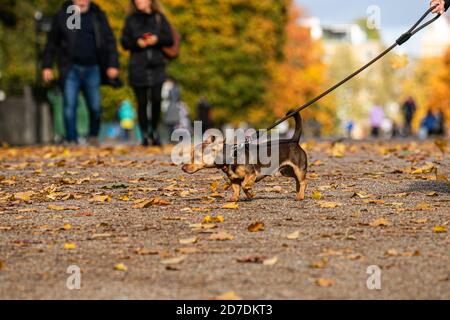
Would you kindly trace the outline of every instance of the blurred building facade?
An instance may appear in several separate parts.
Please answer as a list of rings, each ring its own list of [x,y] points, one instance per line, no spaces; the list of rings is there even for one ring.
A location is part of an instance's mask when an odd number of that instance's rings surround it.
[[[382,42],[378,39],[370,39],[361,26],[355,23],[347,24],[329,24],[321,22],[319,18],[315,17],[301,19],[300,24],[305,27],[309,28],[312,38],[316,40],[321,40],[324,50],[325,55],[324,57],[325,61],[329,61],[343,45],[348,45],[351,49],[353,55],[362,62],[366,62],[372,59],[379,54],[382,47]]]

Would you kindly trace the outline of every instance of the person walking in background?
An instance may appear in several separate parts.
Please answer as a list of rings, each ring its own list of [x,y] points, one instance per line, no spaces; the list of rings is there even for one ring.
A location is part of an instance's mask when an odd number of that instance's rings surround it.
[[[135,121],[136,115],[135,110],[133,106],[129,100],[124,100],[120,105],[117,114],[121,129],[121,135],[120,133],[121,138],[125,141],[128,141],[130,138],[130,134],[135,128]]]
[[[412,121],[414,117],[417,108],[414,100],[412,97],[408,97],[408,98],[404,103],[402,107],[403,114],[404,118],[404,135],[408,136],[411,135],[412,131]]]
[[[78,143],[78,136],[76,124],[76,112],[78,104],[78,97],[81,90],[84,94],[90,114],[90,128],[88,142],[93,145],[99,145],[98,139],[101,117],[101,103],[100,84],[117,85],[119,72],[119,62],[116,41],[105,14],[98,6],[89,0],[74,0],[65,2],[60,10],[54,17],[43,56],[43,78],[46,83],[53,81],[54,77],[52,69],[55,58],[59,61],[59,69],[60,85],[63,91],[64,109],[64,121],[66,133],[65,139],[70,143]],[[73,13],[68,8],[73,5],[77,6],[80,13],[80,25],[71,27],[68,23],[69,19]]]
[[[163,94],[165,102],[164,123],[167,128],[168,137],[170,137],[175,129],[177,129],[180,123],[180,110],[181,92],[177,81],[170,76],[164,84],[163,89]]]
[[[211,112],[211,106],[205,96],[202,96],[199,101],[197,105],[197,117],[202,123],[202,127],[203,133],[207,130],[211,128],[213,126]]]
[[[425,138],[435,133],[436,126],[437,122],[436,123],[436,118],[431,109],[429,109],[426,115],[423,119],[421,123],[421,129],[420,136],[421,138]]]
[[[147,146],[150,144],[155,145],[160,145],[160,139],[157,131],[161,114],[161,95],[163,83],[166,79],[165,66],[166,68],[166,60],[162,48],[171,46],[174,42],[170,25],[167,19],[161,11],[158,1],[154,0],[132,0],[131,3],[133,11],[127,18],[122,33],[121,41],[123,48],[131,52],[129,67],[129,81],[134,90],[138,104],[138,113],[139,123],[143,136],[142,145]],[[151,103],[151,117],[148,116],[148,103]]]
[[[347,138],[352,139],[352,135],[355,125],[354,121],[351,119],[349,120],[348,120],[345,126],[345,129],[347,134]]]
[[[445,135],[446,132],[445,127],[445,115],[442,109],[440,109],[437,114],[436,117],[436,123],[435,134],[441,136]]]
[[[384,109],[380,106],[376,105],[371,110],[369,115],[371,127],[371,135],[376,138],[379,137],[380,133],[380,128],[382,127],[383,121],[385,117]]]

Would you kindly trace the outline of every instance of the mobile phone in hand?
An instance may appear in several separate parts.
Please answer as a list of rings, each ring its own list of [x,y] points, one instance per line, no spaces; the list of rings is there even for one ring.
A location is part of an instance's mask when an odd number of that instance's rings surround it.
[[[153,34],[151,33],[145,33],[143,36],[144,40],[146,40],[153,36]]]

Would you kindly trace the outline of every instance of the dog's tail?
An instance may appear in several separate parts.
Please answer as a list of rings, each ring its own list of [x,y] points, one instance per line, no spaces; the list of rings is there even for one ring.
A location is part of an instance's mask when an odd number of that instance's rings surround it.
[[[303,128],[303,121],[299,111],[298,112],[294,114],[293,117],[295,121],[295,129],[293,137],[291,139],[292,141],[299,142],[302,134]],[[292,114],[292,110],[287,113],[288,114]]]

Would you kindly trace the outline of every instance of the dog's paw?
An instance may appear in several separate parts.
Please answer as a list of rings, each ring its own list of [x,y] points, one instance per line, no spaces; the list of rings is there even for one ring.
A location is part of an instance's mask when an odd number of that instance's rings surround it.
[[[256,194],[255,193],[253,190],[249,189],[250,190],[244,190],[245,193],[248,199],[250,199],[254,198]]]

